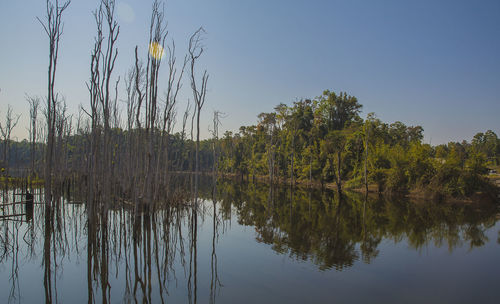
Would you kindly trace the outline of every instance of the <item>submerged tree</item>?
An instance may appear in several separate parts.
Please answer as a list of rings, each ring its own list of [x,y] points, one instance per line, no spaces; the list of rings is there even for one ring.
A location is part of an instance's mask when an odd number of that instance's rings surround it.
[[[63,33],[62,15],[72,1],[68,1],[59,6],[59,0],[55,0],[55,4],[52,0],[46,0],[46,15],[44,21],[37,17],[49,39],[49,55],[48,78],[47,88],[46,109],[47,133],[47,144],[45,162],[45,172],[44,176],[45,180],[46,196],[45,198],[48,205],[51,201],[52,177],[54,160],[55,130],[57,105],[58,101],[58,96],[55,90],[55,83],[60,39]]]
[[[37,175],[35,169],[36,150],[37,134],[38,136],[37,129],[37,125],[38,109],[40,104],[40,100],[38,97],[34,97],[26,96],[30,106],[30,119],[29,136],[31,144],[31,172],[30,174],[32,178]]]
[[[116,106],[118,79],[115,85],[115,96],[113,100],[112,95],[111,80],[118,52],[116,45],[120,29],[115,19],[115,0],[101,0],[99,7],[93,14],[96,22],[97,31],[91,56],[90,71],[91,69],[90,81],[87,85],[90,97],[90,113],[87,112],[91,120],[91,155],[88,168],[89,186],[89,196],[91,200],[95,199],[94,195],[101,191],[105,191],[108,195],[111,187],[110,180],[112,179],[111,152],[110,147],[112,147],[111,138],[111,114]],[[103,137],[99,136],[102,128],[104,132]],[[103,124],[101,128],[101,120]]]
[[[201,79],[201,83],[196,79],[195,68],[196,61],[200,58],[204,50],[202,44],[202,39],[205,32],[201,26],[191,37],[189,41],[189,51],[191,78],[191,86],[193,93],[194,101],[196,106],[195,110],[196,116],[196,144],[195,177],[195,193],[197,192],[199,176],[198,178],[200,167],[200,159],[199,155],[200,147],[200,120],[201,110],[205,102],[207,90],[208,74],[206,70],[204,71]]]
[[[3,141],[3,164],[5,167],[5,175],[8,176],[9,174],[9,164],[10,158],[9,153],[11,141],[11,137],[12,131],[18,123],[20,115],[14,115],[11,105],[8,105],[4,124],[0,123],[0,131]]]

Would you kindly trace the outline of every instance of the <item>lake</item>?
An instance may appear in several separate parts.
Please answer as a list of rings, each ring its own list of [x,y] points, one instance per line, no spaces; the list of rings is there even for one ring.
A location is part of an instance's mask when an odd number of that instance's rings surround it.
[[[426,202],[410,202],[404,199],[390,199],[347,192],[340,196],[336,192],[284,187],[271,188],[265,184],[239,183],[227,180],[218,181],[215,191],[210,181],[203,179],[196,204],[176,204],[153,212],[135,214],[127,203],[112,203],[107,211],[95,214],[88,211],[77,194],[65,195],[52,210],[41,204],[35,204],[33,210],[25,210],[23,206],[5,206],[2,214],[27,213],[23,216],[0,220],[0,303],[136,303],[333,303],[498,303],[500,296],[500,210],[497,204],[457,204]],[[13,190],[3,190],[2,203],[13,203]],[[35,203],[43,201],[40,189],[35,196]]]

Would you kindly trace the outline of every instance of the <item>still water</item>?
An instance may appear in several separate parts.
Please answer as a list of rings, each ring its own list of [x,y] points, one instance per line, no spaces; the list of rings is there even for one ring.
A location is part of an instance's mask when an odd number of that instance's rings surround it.
[[[135,215],[127,204],[113,204],[106,213],[90,215],[85,206],[74,196],[64,197],[50,214],[42,204],[35,204],[33,212],[21,217],[0,220],[0,303],[163,303],[374,303],[500,303],[500,211],[497,204],[444,204],[391,200],[348,193],[340,197],[335,193],[327,191],[283,188],[271,189],[267,185],[241,184],[220,180],[214,192],[209,182],[201,188],[198,209],[181,204],[152,213]],[[6,206],[1,214],[24,213],[23,206]],[[2,203],[13,202],[12,190],[2,193]],[[35,196],[35,202],[41,202],[41,196]]]

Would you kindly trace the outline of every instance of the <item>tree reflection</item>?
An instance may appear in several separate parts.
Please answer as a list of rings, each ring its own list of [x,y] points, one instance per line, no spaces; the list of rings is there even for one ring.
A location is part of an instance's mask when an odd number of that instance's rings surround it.
[[[37,189],[33,206],[23,206],[25,214],[24,219],[6,218],[0,221],[0,266],[8,266],[10,290],[8,302],[21,302],[22,288],[19,277],[24,263],[34,260],[43,270],[43,282],[44,298],[47,303],[67,302],[68,298],[60,299],[57,280],[63,272],[62,265],[82,260],[87,272],[82,274],[82,279],[87,281],[87,303],[141,302],[146,303],[165,303],[186,296],[190,303],[204,302],[215,303],[223,287],[219,271],[218,242],[232,217],[236,217],[239,224],[254,227],[257,234],[257,241],[267,244],[275,251],[292,259],[313,261],[320,270],[334,269],[342,271],[358,262],[370,263],[379,256],[381,240],[405,241],[413,249],[420,250],[430,245],[447,248],[451,252],[456,248],[465,246],[472,250],[489,242],[486,232],[496,224],[496,206],[491,205],[416,203],[401,199],[390,200],[351,193],[324,192],[309,189],[272,187],[255,183],[239,184],[230,181],[215,179],[211,182],[202,182],[198,194],[188,203],[173,201],[157,204],[154,210],[135,210],[135,203],[127,203],[120,200],[99,204],[110,207],[95,209],[81,203],[68,203],[79,199],[69,198],[69,193],[53,193],[53,203],[49,206],[43,204],[43,191]],[[15,211],[9,201],[12,192],[3,191],[0,195],[5,213]],[[206,277],[199,279],[199,271]],[[178,296],[180,289],[185,291]]]
[[[493,216],[496,206],[487,204],[481,206],[462,204],[438,204],[431,202],[410,202],[403,198],[388,200],[381,197],[371,197],[354,193],[319,192],[306,189],[291,189],[283,188],[270,190],[266,185],[249,185],[226,182],[221,186],[225,204],[231,204],[236,207],[240,224],[254,226],[257,233],[257,241],[270,244],[272,249],[279,253],[301,260],[311,260],[322,270],[333,268],[339,271],[351,266],[361,257],[364,263],[369,263],[379,255],[378,246],[383,238],[391,239],[396,242],[406,240],[411,248],[419,250],[431,244],[440,247],[446,245],[450,252],[466,243],[471,248],[483,246],[488,240],[484,232],[496,222]]]

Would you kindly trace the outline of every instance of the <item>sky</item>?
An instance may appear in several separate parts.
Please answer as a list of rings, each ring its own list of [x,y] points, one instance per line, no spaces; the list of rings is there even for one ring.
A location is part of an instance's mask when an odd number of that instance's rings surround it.
[[[207,137],[214,109],[225,113],[220,133],[226,130],[237,131],[241,125],[255,124],[259,113],[272,111],[276,105],[318,96],[327,89],[356,96],[363,107],[362,118],[372,111],[385,122],[403,121],[406,125],[423,125],[425,142],[434,144],[471,139],[474,134],[491,129],[500,136],[500,0],[464,1],[349,0],[341,1],[258,0],[246,1],[221,0],[167,0],[164,6],[169,31],[168,41],[175,41],[179,62],[185,54],[190,35],[201,26],[207,31],[204,40],[205,51],[197,66],[199,73],[206,69],[209,75],[207,99],[202,112],[202,138]],[[45,0],[8,1],[2,0],[0,6],[0,122],[4,121],[8,103],[22,117],[13,134],[16,139],[27,138],[29,107],[26,95],[43,97],[46,93],[48,56],[48,39],[36,17],[44,18]],[[73,0],[63,16],[64,32],[61,41],[55,89],[65,98],[69,112],[76,114],[80,105],[88,109],[89,99],[85,83],[89,78],[90,55],[96,30],[92,13],[98,6],[99,0]],[[134,49],[137,44],[144,59],[147,54],[148,30],[152,0],[117,0],[117,19],[121,28],[117,44],[119,53],[113,79],[124,75],[134,63]],[[187,76],[178,103],[178,118],[182,116],[188,98],[193,100]],[[159,81],[166,84],[168,72],[164,64]],[[119,99],[125,98],[123,81],[121,81]]]

